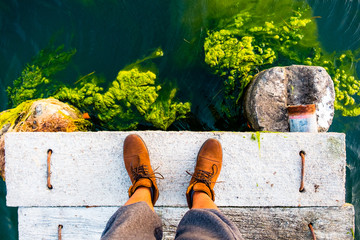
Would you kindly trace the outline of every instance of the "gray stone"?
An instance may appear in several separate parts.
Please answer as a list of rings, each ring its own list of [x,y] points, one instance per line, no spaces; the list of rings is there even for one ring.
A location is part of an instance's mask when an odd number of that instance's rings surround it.
[[[250,83],[245,95],[245,114],[252,128],[258,131],[270,131],[289,132],[289,127],[287,106],[292,105],[298,105],[315,104],[317,118],[318,132],[326,132],[331,125],[334,113],[334,106],[335,94],[333,81],[324,68],[315,66],[309,66],[294,65],[286,67],[276,67],[265,70],[256,75],[251,83]]]

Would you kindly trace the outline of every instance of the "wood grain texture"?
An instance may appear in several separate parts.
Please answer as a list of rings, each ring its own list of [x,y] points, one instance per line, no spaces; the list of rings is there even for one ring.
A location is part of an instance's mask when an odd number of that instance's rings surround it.
[[[193,171],[199,149],[207,138],[217,138],[223,145],[223,168],[215,188],[216,196],[215,203],[219,206],[342,206],[345,202],[345,135],[337,133],[312,134],[308,133],[246,133],[224,132],[179,132],[141,131],[137,132],[144,140],[148,147],[153,168],[159,167],[157,171],[161,172],[165,179],[158,181],[160,196],[156,206],[187,206],[184,194],[190,178],[186,171]],[[5,136],[7,200],[7,206],[120,206],[128,199],[127,190],[131,183],[124,167],[122,146],[125,137],[132,132],[88,132],[86,133],[10,133]],[[299,193],[301,168],[301,159],[299,155],[300,150],[306,151],[305,192]],[[51,164],[51,183],[54,189],[50,190],[46,187],[47,166],[46,161],[48,149],[52,149]]]
[[[341,207],[315,207],[293,208],[221,208],[221,211],[231,219],[237,226],[245,239],[291,239],[295,240],[299,239],[311,239],[311,234],[307,225],[311,222],[318,240],[328,239],[329,240],[341,240],[352,239],[351,228],[354,228],[354,220],[353,218],[354,210],[352,205],[345,205]],[[48,208],[39,207],[31,208],[23,207],[19,209],[19,240],[48,239],[57,239],[57,228],[59,224],[63,224],[62,235],[62,240],[73,239],[99,239],[108,219],[118,209],[115,207],[96,207],[92,208],[76,207]],[[157,207],[156,211],[162,219],[163,223],[164,239],[173,239],[178,224],[187,210],[186,208]]]

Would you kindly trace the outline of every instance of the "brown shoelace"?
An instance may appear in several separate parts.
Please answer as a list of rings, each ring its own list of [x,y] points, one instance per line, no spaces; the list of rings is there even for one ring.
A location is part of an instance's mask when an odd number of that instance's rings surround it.
[[[142,178],[151,178],[153,177],[159,179],[164,179],[163,175],[160,173],[155,171],[159,168],[154,169],[156,170],[150,173],[147,165],[142,165],[134,168],[131,165],[131,171],[135,182]]]
[[[210,188],[211,183],[217,183],[210,180],[212,179],[214,175],[216,175],[218,171],[218,167],[214,164],[212,166],[212,172],[205,171],[201,170],[198,169],[195,173],[192,174],[187,171],[186,172],[186,173],[195,178],[197,182],[200,182],[205,184]]]

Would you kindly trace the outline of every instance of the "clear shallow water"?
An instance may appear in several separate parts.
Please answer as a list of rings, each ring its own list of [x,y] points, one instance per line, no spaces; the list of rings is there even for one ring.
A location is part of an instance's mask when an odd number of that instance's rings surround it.
[[[203,42],[207,29],[212,27],[219,19],[243,9],[261,9],[257,1],[214,0],[192,1],[181,0],[165,1],[158,0],[150,1],[121,1],[109,0],[105,1],[87,0],[36,0],[31,2],[24,0],[2,0],[0,4],[0,110],[7,109],[7,98],[5,90],[20,74],[25,64],[53,39],[55,45],[65,44],[66,48],[76,48],[77,52],[69,66],[60,76],[63,81],[70,84],[76,81],[78,77],[94,71],[111,82],[123,67],[145,56],[158,47],[162,47],[165,56],[154,61],[158,68],[158,83],[178,88],[177,98],[181,101],[190,101],[192,105],[192,114],[189,121],[176,122],[169,130],[243,130],[243,125],[226,122],[214,115],[214,109],[219,99],[218,94],[222,87],[222,81],[216,76],[210,73],[204,61]],[[308,4],[312,7],[313,15],[322,17],[316,19],[320,41],[328,52],[350,49],[354,50],[360,47],[360,1],[332,0],[309,0]],[[359,117],[351,118],[341,117],[338,112],[330,131],[347,133],[347,188],[346,199],[355,205],[358,220],[360,203],[360,143],[359,136],[360,130]],[[5,208],[5,184],[0,181],[0,239],[16,239],[16,209]],[[264,13],[279,11],[290,11],[290,5],[280,0],[273,0],[270,8],[263,8]],[[359,232],[359,223],[356,230]]]

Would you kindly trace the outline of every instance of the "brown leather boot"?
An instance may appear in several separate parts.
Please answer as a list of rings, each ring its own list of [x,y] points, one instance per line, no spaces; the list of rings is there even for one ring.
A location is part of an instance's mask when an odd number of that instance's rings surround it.
[[[146,146],[144,142],[141,137],[135,134],[130,134],[132,135],[127,136],[124,142],[123,152],[125,167],[131,180],[132,184],[128,191],[130,198],[138,187],[147,187],[152,189],[152,202],[154,206],[157,200],[159,195],[159,191],[156,183],[155,174],[159,174],[163,178],[161,174],[154,172],[151,167],[150,162],[148,151]]]
[[[214,202],[215,198],[215,194],[213,188],[220,173],[222,165],[222,149],[221,145],[219,141],[215,139],[208,139],[202,146],[199,152],[197,157],[197,161],[194,173],[189,175],[192,175],[192,177],[186,192],[187,202],[190,209],[192,208],[192,191],[198,191],[206,193]]]

